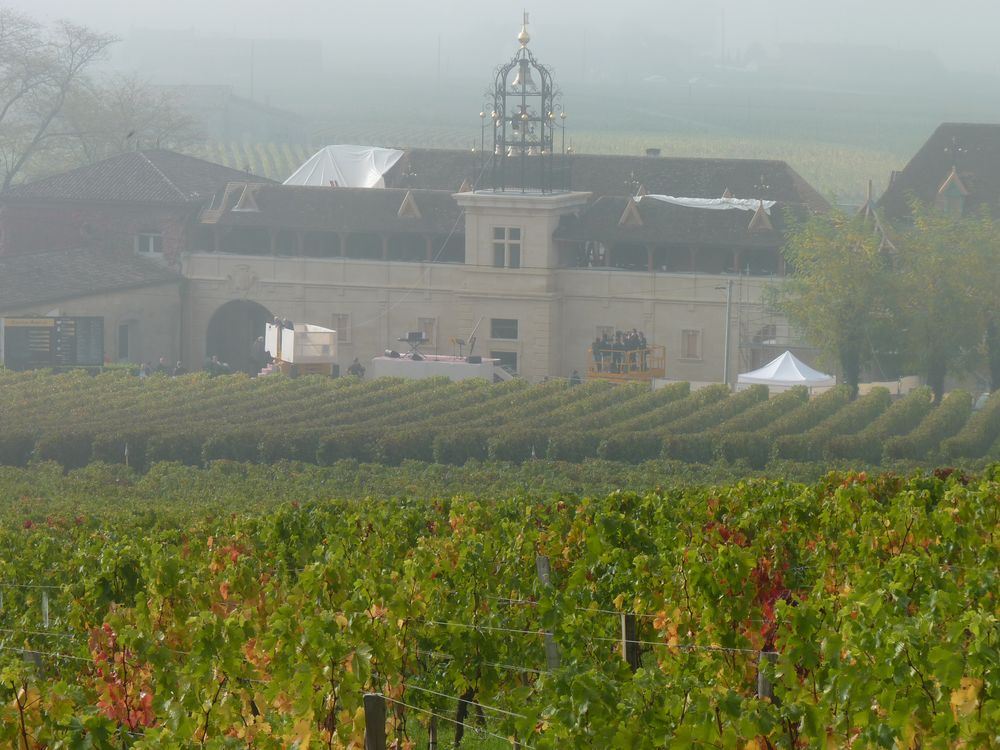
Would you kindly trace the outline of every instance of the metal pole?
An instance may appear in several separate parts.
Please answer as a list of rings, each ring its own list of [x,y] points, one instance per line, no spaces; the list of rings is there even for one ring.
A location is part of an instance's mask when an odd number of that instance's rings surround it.
[[[731,315],[731,302],[733,282],[730,278],[727,283],[726,315],[725,336],[724,373],[724,383],[729,384],[730,341]]]

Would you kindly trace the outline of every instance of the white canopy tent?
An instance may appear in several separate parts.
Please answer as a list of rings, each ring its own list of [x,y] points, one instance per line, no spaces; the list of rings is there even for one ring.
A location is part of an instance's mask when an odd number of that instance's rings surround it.
[[[797,386],[805,386],[811,388],[828,388],[836,385],[836,377],[820,372],[799,361],[791,352],[787,351],[763,367],[751,372],[738,375],[737,382],[738,389],[753,384],[760,384],[767,385],[773,389],[781,390]]]
[[[399,161],[404,152],[396,149],[350,145],[331,145],[325,147],[312,156],[293,173],[283,184],[288,185],[334,187],[384,188],[383,176]]]

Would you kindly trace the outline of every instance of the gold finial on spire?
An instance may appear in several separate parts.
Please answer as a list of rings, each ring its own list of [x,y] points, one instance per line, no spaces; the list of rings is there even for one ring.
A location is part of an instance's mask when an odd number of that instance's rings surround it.
[[[518,40],[522,48],[526,47],[530,41],[530,36],[527,30],[527,27],[529,23],[529,15],[527,11],[523,11],[523,21],[522,28],[518,36]]]

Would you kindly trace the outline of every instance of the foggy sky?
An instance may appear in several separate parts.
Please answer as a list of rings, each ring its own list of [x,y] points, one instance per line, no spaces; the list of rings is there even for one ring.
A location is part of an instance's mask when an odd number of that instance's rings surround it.
[[[575,45],[613,45],[624,58],[629,52],[620,41],[634,34],[665,40],[683,39],[702,53],[737,53],[753,42],[768,46],[790,43],[872,45],[934,52],[948,68],[1000,74],[1000,53],[995,44],[995,30],[1000,20],[1000,6],[992,0],[951,0],[947,3],[927,3],[917,0],[618,0],[608,3],[582,3],[577,0],[534,0],[526,5],[530,12],[536,49],[545,50],[545,42],[560,39],[559,50]],[[404,61],[413,56],[437,55],[438,46],[447,69],[506,59],[516,47],[514,41],[519,25],[521,5],[487,0],[426,0],[420,3],[329,0],[170,0],[0,0],[4,4],[44,20],[66,18],[127,37],[136,29],[192,29],[205,36],[323,38],[328,64],[335,67],[349,60],[377,56],[384,62]],[[547,60],[558,67],[560,60]]]

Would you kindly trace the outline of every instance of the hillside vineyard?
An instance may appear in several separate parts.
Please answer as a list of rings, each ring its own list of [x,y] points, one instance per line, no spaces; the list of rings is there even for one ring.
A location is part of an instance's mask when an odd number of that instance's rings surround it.
[[[139,379],[112,372],[101,376],[3,373],[0,384],[5,396],[0,405],[0,464],[23,465],[33,458],[55,460],[70,469],[96,460],[144,468],[160,460],[198,465],[216,459],[263,462],[287,459],[327,465],[344,458],[395,465],[407,460],[463,465],[468,459],[511,461],[545,458],[576,462],[596,458],[635,463],[659,457],[693,463],[744,462],[757,469],[772,460],[811,461],[842,459],[875,463],[902,460],[928,462],[1000,457],[1000,396],[994,395],[982,410],[972,413],[969,393],[955,390],[936,408],[924,388],[893,402],[883,388],[852,401],[844,385],[810,398],[802,388],[771,396],[761,385],[731,395],[724,384],[693,391],[686,382],[651,391],[643,387],[591,382],[576,386],[558,380],[532,386],[523,381],[506,382],[378,379],[208,377],[204,375]]]

